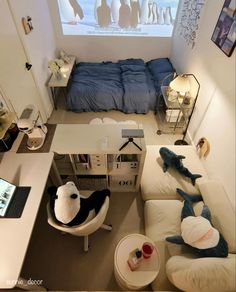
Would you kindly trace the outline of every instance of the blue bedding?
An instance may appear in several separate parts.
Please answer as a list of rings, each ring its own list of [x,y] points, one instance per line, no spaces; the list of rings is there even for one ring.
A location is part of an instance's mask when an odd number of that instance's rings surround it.
[[[149,93],[146,74],[145,73],[145,65],[136,65],[130,64],[132,65],[121,65],[121,73],[122,81],[124,89],[123,104],[123,111],[126,113],[134,113],[132,112],[141,113],[147,113],[149,110]]]
[[[94,63],[82,62],[77,65],[75,70],[73,71],[71,83],[67,96],[67,109],[75,112],[92,111],[99,112],[97,111],[119,110],[128,113],[146,113],[150,110],[156,110],[157,89],[156,86],[157,82],[149,67],[144,62],[142,59],[128,59],[114,63],[110,62]]]

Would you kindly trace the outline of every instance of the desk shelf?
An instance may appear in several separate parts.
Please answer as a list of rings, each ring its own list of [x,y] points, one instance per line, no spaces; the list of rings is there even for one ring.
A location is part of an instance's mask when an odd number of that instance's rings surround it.
[[[132,144],[127,145],[123,150],[119,151],[120,146],[124,143],[121,132],[123,128],[132,129],[137,129],[139,126],[129,125],[57,125],[57,127],[51,147],[51,151],[59,154],[59,156],[55,155],[55,161],[59,176],[69,174],[71,180],[75,182],[79,189],[84,190],[86,182],[89,190],[97,190],[100,188],[108,188],[112,191],[124,192],[129,191],[133,192],[138,191],[146,152],[145,142],[143,138],[135,138],[135,142],[142,148],[142,152]],[[104,132],[108,140],[108,148],[101,147],[101,142],[104,138]],[[74,143],[68,143],[71,139]],[[69,178],[65,178],[67,182]],[[66,181],[62,180],[63,184]],[[61,143],[60,141],[67,141]]]

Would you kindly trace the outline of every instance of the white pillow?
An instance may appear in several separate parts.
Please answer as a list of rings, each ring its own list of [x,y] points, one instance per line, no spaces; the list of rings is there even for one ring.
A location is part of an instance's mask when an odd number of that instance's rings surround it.
[[[223,186],[220,182],[212,180],[208,180],[199,183],[199,188],[203,198],[204,203],[209,207],[212,217],[212,223],[219,231],[224,237],[228,244],[230,253],[236,253],[236,217],[235,210]]]
[[[124,120],[126,121],[122,121],[118,122],[119,124],[130,125],[137,125],[137,123],[135,121],[131,120]]]
[[[103,118],[103,123],[106,124],[117,124],[117,121],[111,118],[105,118],[107,117]]]
[[[236,270],[236,255],[231,254],[226,258],[197,258],[193,255],[188,255],[174,256],[169,259],[166,265],[166,272],[169,279],[173,284],[181,290],[185,291],[198,292],[223,292],[236,291],[235,268]]]
[[[90,124],[103,124],[103,122],[101,118],[96,118],[92,119],[89,123]]]

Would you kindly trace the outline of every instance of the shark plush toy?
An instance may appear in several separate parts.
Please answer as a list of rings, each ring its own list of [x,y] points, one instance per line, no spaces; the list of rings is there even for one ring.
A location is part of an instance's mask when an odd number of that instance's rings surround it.
[[[166,147],[161,147],[159,151],[161,157],[164,162],[163,167],[163,171],[166,172],[170,166],[174,168],[181,174],[191,179],[192,184],[195,185],[195,183],[196,179],[202,177],[200,174],[193,174],[183,165],[182,160],[185,159],[185,156],[181,155],[177,155]]]
[[[190,195],[179,189],[177,189],[178,194],[184,199],[184,202],[181,214],[181,235],[177,235],[171,236],[166,238],[166,241],[177,244],[184,244],[188,246],[194,253],[201,257],[228,257],[228,245],[222,234],[220,234],[218,230],[212,226],[211,219],[211,214],[209,209],[207,205],[204,205],[202,211],[201,216],[195,216],[194,210],[192,205],[195,202],[203,201],[201,195]]]

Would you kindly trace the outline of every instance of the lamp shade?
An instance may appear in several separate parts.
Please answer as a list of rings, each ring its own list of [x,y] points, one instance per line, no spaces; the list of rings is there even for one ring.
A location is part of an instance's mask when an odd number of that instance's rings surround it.
[[[182,75],[177,76],[173,81],[171,81],[169,85],[171,89],[172,89],[177,92],[182,93],[183,95],[190,90],[190,83],[188,79],[188,76]]]

